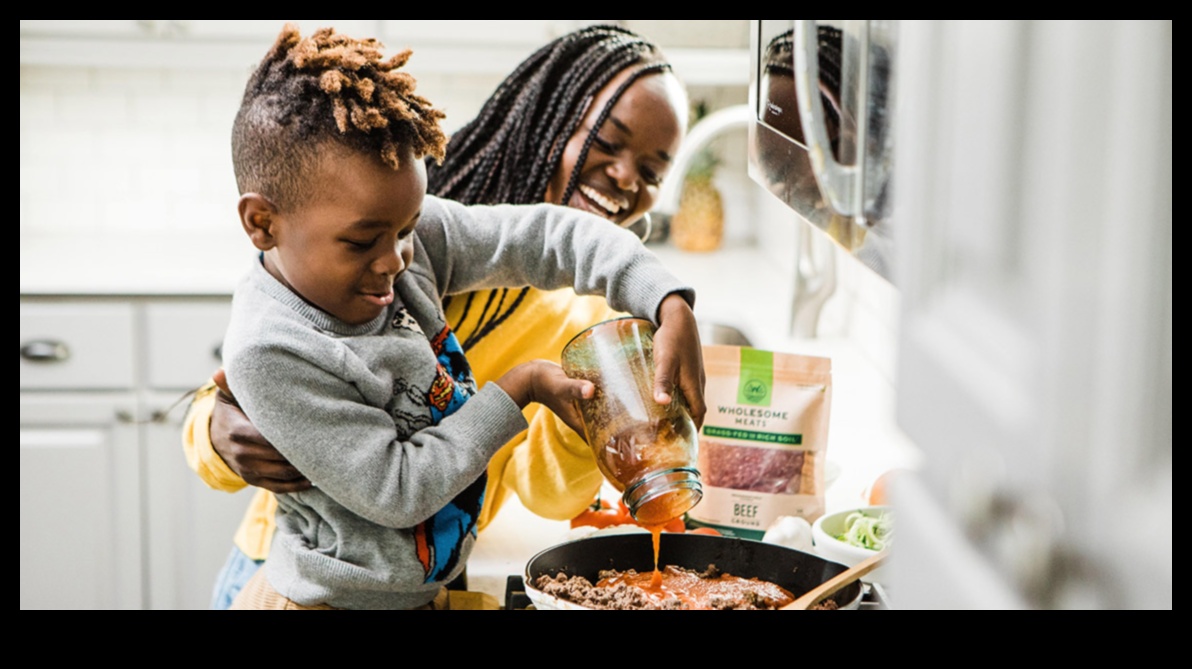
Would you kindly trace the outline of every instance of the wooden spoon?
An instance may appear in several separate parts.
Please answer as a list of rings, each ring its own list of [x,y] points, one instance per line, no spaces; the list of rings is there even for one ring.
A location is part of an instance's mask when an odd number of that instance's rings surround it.
[[[845,570],[799,597],[795,601],[781,608],[785,610],[807,610],[846,586],[866,575],[881,565],[886,559],[888,555],[888,550],[883,550]]]

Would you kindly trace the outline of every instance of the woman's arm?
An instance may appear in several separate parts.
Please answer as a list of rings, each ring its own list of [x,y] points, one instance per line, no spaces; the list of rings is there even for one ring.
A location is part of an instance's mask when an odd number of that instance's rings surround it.
[[[216,405],[218,388],[213,380],[209,380],[197,391],[184,418],[182,436],[182,444],[187,464],[208,487],[225,492],[237,492],[247,485],[244,479],[237,475],[214,450],[210,434],[212,415]]]
[[[187,413],[183,427],[183,445],[188,464],[210,488],[228,492],[236,492],[249,485],[265,489],[275,493],[293,492],[310,489],[310,482],[280,454],[252,424],[232,397],[221,370],[198,391]]]

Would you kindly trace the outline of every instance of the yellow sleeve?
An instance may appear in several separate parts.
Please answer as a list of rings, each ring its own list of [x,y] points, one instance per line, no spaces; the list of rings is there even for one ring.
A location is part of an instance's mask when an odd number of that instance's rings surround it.
[[[267,558],[275,531],[275,515],[277,507],[277,498],[273,493],[261,488],[254,488],[255,494],[234,536],[233,542],[248,557],[255,560],[263,560]]]
[[[550,291],[530,290],[518,301],[516,290],[497,289],[453,297],[446,311],[449,323],[464,346],[478,386],[482,387],[522,362],[541,358],[558,363],[563,347],[586,326],[623,315],[612,310],[602,297],[579,296],[569,289]],[[486,494],[478,525],[482,531],[512,494],[516,494],[528,510],[547,519],[564,520],[574,517],[593,501],[603,481],[592,454],[583,439],[545,407],[532,405],[523,410],[530,428],[502,447],[489,463]],[[486,323],[492,331],[478,338],[476,333],[486,331]]]
[[[228,467],[212,446],[209,432],[211,415],[214,409],[217,388],[212,380],[208,380],[197,392],[189,407],[183,423],[182,443],[188,466],[212,489],[228,492],[236,492],[247,486],[246,482]]]
[[[489,477],[485,500],[478,523],[480,531],[485,528],[511,494],[516,494],[527,509],[540,516],[554,520],[567,520],[577,515],[591,504],[602,484],[603,478],[596,465],[593,454],[582,438],[550,411],[539,405],[532,405],[525,410],[529,428],[500,449],[490,462],[488,469]]]
[[[184,419],[182,441],[188,466],[211,488],[231,493],[247,487],[247,483],[228,467],[212,446],[209,432],[210,420],[216,400],[216,385],[210,380],[197,391]],[[277,504],[276,497],[267,490],[255,488],[255,494],[233,538],[234,543],[249,557],[255,560],[266,559],[274,532],[274,515]]]

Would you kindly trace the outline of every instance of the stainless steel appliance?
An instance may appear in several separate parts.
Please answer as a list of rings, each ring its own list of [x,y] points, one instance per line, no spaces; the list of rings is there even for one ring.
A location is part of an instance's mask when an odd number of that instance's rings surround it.
[[[892,122],[895,99],[895,75],[896,21],[753,20],[751,43],[749,170],[753,179],[883,277],[891,279],[890,257],[892,244],[890,227],[893,144]]]

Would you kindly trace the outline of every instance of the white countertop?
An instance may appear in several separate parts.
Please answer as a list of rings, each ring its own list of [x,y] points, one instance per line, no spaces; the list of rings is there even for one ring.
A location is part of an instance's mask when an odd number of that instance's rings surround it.
[[[78,295],[85,296],[173,295],[230,295],[240,277],[247,271],[256,252],[243,232],[237,228],[223,231],[120,233],[112,234],[42,235],[22,233],[20,243],[20,296]]]

